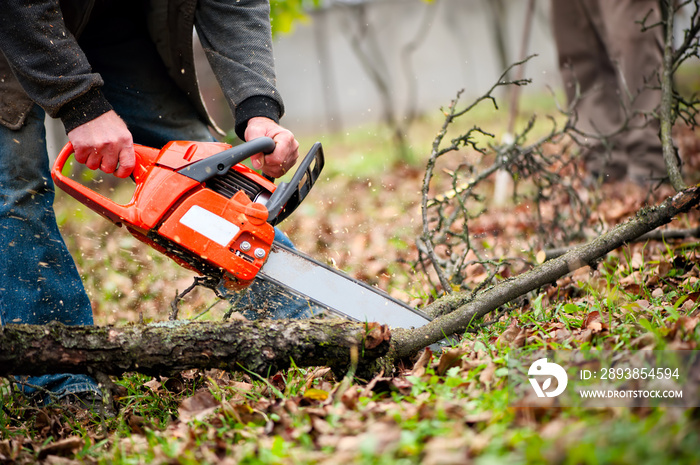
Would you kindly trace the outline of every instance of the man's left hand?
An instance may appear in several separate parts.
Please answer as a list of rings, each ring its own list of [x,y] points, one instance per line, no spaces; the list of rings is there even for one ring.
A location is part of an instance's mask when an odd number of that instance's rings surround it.
[[[244,134],[247,141],[260,137],[270,137],[275,141],[276,145],[275,150],[269,154],[258,154],[251,157],[252,166],[267,175],[276,178],[281,177],[293,167],[297,160],[299,143],[295,138],[291,131],[284,128],[269,118],[261,117],[254,117],[249,120]]]

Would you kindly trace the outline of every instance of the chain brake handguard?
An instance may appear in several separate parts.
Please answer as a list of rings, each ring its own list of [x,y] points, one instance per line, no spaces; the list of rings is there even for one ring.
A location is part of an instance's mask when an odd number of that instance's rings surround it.
[[[325,161],[321,143],[317,141],[309,151],[297,168],[290,181],[280,183],[265,204],[269,214],[267,222],[274,226],[278,224],[288,217],[301,203],[306,197],[318,178],[324,166]],[[242,152],[235,147],[196,162],[177,171],[182,174],[201,183],[211,180],[215,177],[224,175],[233,166],[248,158],[251,150],[249,144],[258,142],[257,152],[270,153],[274,148],[274,143],[270,144],[271,139],[261,138],[247,143],[248,147],[246,151]]]
[[[302,202],[306,197],[318,178],[324,166],[324,156],[321,143],[317,142],[312,147],[301,163],[290,181],[280,183],[275,190],[266,205],[269,213],[268,222],[274,226],[278,224],[288,217]]]

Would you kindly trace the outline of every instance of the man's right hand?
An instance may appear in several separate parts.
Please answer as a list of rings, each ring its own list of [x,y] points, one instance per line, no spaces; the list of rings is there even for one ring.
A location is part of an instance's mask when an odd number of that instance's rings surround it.
[[[107,173],[112,173],[119,178],[126,178],[131,174],[135,166],[135,158],[132,135],[121,118],[112,110],[90,121],[75,128],[68,133],[68,137],[73,147],[76,160],[93,170],[100,169]]]

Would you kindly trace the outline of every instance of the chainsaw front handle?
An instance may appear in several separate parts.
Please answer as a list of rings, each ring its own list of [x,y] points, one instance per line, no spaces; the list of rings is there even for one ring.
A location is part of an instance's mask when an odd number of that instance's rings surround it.
[[[268,222],[274,226],[289,216],[305,198],[316,181],[324,165],[324,157],[321,143],[317,142],[310,150],[297,168],[291,180],[287,183],[280,183],[266,204],[269,214]],[[271,153],[275,147],[275,142],[269,137],[260,137],[203,159],[179,169],[178,173],[188,177],[200,183],[204,183],[218,176],[225,176],[231,167],[258,153]],[[268,176],[262,175],[268,180],[273,181]]]

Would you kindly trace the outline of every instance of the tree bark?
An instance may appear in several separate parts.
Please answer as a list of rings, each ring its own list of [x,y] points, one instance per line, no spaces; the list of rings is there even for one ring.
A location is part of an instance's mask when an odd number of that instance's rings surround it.
[[[217,322],[191,322],[182,320],[164,323],[120,327],[68,326],[57,323],[46,325],[10,325],[0,328],[0,376],[15,375],[38,375],[50,373],[103,373],[109,375],[120,375],[126,372],[138,372],[149,375],[167,374],[194,368],[202,369],[213,368],[241,371],[245,370],[265,375],[287,368],[294,362],[298,366],[349,366],[357,361],[352,354],[372,360],[385,354],[390,346],[388,328],[381,325],[327,319],[323,320],[284,320]]]

